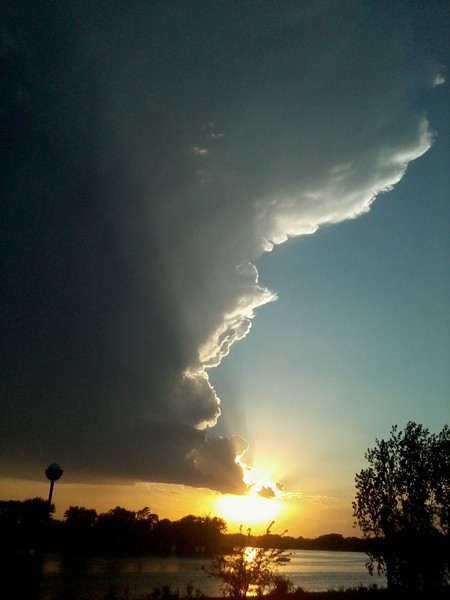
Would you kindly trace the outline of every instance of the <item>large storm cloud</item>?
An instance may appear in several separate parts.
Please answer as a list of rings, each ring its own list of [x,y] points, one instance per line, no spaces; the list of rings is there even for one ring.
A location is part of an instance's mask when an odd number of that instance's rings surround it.
[[[235,461],[248,447],[244,439],[214,435],[221,402],[207,375],[249,330],[257,308],[277,297],[258,280],[257,258],[294,236],[313,233],[318,227],[356,217],[368,211],[374,199],[400,181],[409,162],[426,152],[433,140],[425,114],[414,104],[415,92],[439,83],[439,72],[426,57],[417,64],[414,29],[399,7],[360,2],[96,2],[21,3],[7,8],[1,38],[5,93],[0,112],[3,144],[2,183],[4,267],[3,272],[0,456],[1,474],[31,477],[56,458],[81,479],[136,480],[183,483],[228,492],[243,492],[242,467]]]

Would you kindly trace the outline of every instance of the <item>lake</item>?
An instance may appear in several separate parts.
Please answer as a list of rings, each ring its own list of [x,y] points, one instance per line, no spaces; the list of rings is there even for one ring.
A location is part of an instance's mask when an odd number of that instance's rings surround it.
[[[169,557],[70,557],[53,554],[44,556],[43,568],[39,600],[58,600],[62,597],[71,597],[77,600],[102,600],[112,585],[117,592],[126,593],[136,596],[151,592],[154,587],[170,586],[172,590],[178,590],[181,597],[186,595],[186,585],[193,585],[194,593],[197,588],[208,597],[220,596],[220,580],[208,577],[202,570],[202,565],[208,566],[208,559]],[[375,584],[379,587],[386,587],[385,577],[370,576],[365,566],[367,558],[366,553],[304,550],[287,551],[290,561],[280,565],[279,572],[286,575],[293,583],[307,591],[321,591],[362,586],[368,587]]]

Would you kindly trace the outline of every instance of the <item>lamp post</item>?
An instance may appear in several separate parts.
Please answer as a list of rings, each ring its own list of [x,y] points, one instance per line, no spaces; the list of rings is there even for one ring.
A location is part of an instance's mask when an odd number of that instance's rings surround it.
[[[50,515],[52,498],[55,480],[59,480],[63,473],[63,470],[58,463],[52,463],[45,470],[46,477],[50,480],[50,486],[47,504],[47,511],[46,520],[43,526],[36,554],[36,573],[35,584],[39,590],[42,572],[42,557],[44,549],[48,544],[48,540],[50,537],[50,530],[51,522]],[[32,596],[37,598],[37,596]]]
[[[50,481],[50,486],[48,500],[48,507],[50,512],[51,504],[54,486],[54,482],[59,479],[63,475],[63,470],[58,463],[51,463],[45,471],[46,476]]]

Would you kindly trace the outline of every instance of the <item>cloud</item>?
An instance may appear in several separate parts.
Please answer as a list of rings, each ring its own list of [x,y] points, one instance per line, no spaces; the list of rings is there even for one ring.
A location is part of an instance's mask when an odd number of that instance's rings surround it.
[[[0,473],[32,477],[55,459],[82,481],[90,477],[181,483],[229,492],[243,492],[243,466],[235,459],[246,456],[247,442],[236,436],[214,436],[221,403],[207,375],[249,331],[257,309],[277,296],[259,282],[256,264],[261,255],[291,238],[366,213],[379,193],[388,191],[402,178],[409,163],[427,151],[433,141],[426,118],[412,107],[415,92],[438,81],[435,66],[417,58],[409,30],[410,24],[399,11],[379,6],[375,15],[361,2],[294,4],[248,3],[230,8],[228,3],[200,4],[198,12],[185,5],[142,4],[133,11],[114,1],[103,14],[100,3],[59,3],[55,9],[11,9],[3,36],[8,95],[0,108],[6,153],[2,192],[9,224],[1,237],[6,241],[6,300],[2,318],[2,417],[0,425]]]
[[[205,156],[208,154],[208,150],[205,148],[200,148],[197,146],[193,146],[192,149],[193,154],[196,155],[201,156]]]
[[[273,489],[270,487],[266,487],[264,486],[258,491],[258,495],[265,498],[271,498],[275,497],[275,493]]]

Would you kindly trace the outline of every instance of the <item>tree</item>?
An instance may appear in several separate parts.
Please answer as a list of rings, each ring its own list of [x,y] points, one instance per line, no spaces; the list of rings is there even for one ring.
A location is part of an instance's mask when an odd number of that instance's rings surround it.
[[[141,554],[146,554],[154,550],[154,531],[159,519],[158,515],[151,512],[150,508],[147,506],[135,512],[135,522],[134,526],[135,534],[135,552]]]
[[[92,550],[94,525],[97,519],[97,513],[95,509],[89,509],[82,506],[70,506],[64,513],[65,520],[64,525],[64,536],[63,541],[66,551],[73,552],[84,552]]]
[[[147,506],[137,511],[136,512],[136,520],[140,522],[145,522],[151,530],[156,524],[159,520],[158,514],[151,513],[151,509]]]
[[[210,555],[217,551],[220,543],[221,536],[226,530],[226,523],[223,519],[216,517],[188,515],[173,523],[172,528],[172,543],[176,548],[177,554],[185,554],[189,555],[196,554]]]
[[[101,513],[98,517],[94,525],[94,531],[99,550],[106,553],[118,554],[119,553],[133,553],[135,549],[135,533],[136,515],[134,511],[130,511],[122,507],[118,506],[105,513]]]
[[[95,550],[110,554],[146,554],[154,550],[155,544],[154,533],[159,520],[158,515],[152,513],[148,506],[136,511],[131,511],[119,506],[117,506],[105,513],[101,513],[96,519],[93,528]]]
[[[82,506],[71,506],[64,512],[65,522],[66,526],[73,528],[91,529],[93,526],[97,518],[97,513],[95,509],[89,509]]]
[[[210,567],[204,569],[208,575],[222,580],[222,595],[234,598],[246,598],[248,594],[261,596],[267,593],[276,591],[282,594],[288,593],[293,587],[292,583],[284,576],[279,574],[277,560],[285,551],[281,549],[258,547],[252,545],[253,541],[250,528],[245,536],[241,535],[240,545],[234,549],[232,553],[218,555],[212,561]],[[271,523],[266,532],[267,537],[270,532]]]
[[[365,457],[370,466],[356,475],[356,497],[352,505],[355,524],[359,526],[365,538],[370,541],[367,568],[372,574],[376,566],[378,573],[386,573],[388,587],[423,589],[436,588],[450,583],[450,547],[449,528],[450,472],[450,428],[446,424],[439,434],[432,434],[421,425],[409,421],[403,431],[399,431],[397,425],[392,426],[391,437],[387,441],[376,439],[375,448],[366,450]]]

